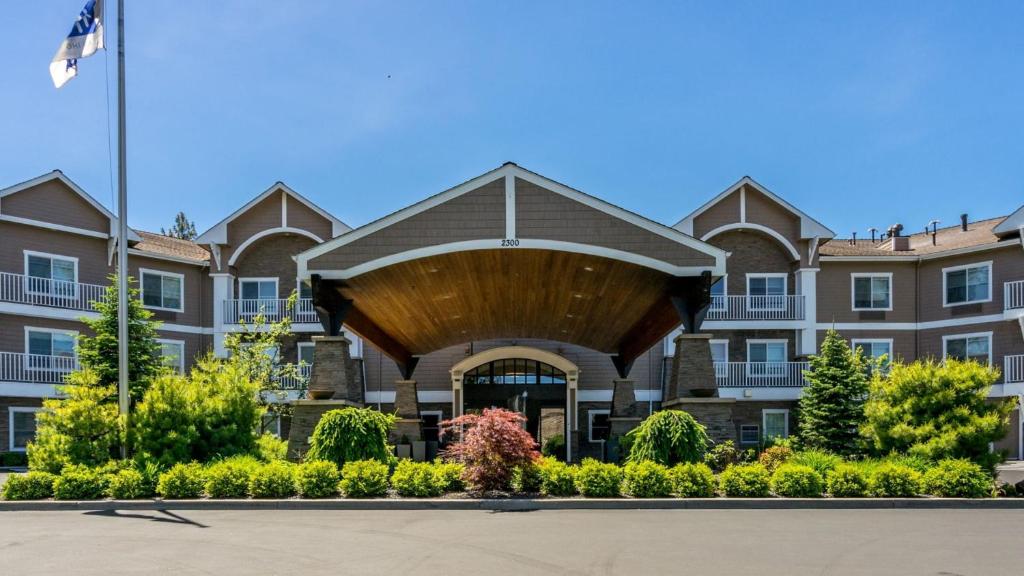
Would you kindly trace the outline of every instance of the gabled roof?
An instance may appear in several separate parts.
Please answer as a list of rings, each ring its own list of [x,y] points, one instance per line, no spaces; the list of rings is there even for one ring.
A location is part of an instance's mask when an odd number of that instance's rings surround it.
[[[59,170],[53,171],[0,190],[0,198],[15,194],[53,180],[58,180],[89,203],[94,208],[110,220],[110,236],[117,237],[118,220],[117,216],[100,203]],[[139,242],[141,238],[132,230],[128,231],[129,241]]]
[[[674,227],[692,236],[694,219],[744,186],[748,186],[756,190],[801,219],[801,238],[807,239],[817,237],[823,240],[835,237],[834,232],[822,224],[769,190],[748,176],[744,176],[743,178],[679,221]]]
[[[270,187],[224,219],[203,233],[196,239],[196,243],[205,244],[215,243],[222,244],[227,243],[227,225],[234,220],[268,197],[280,191],[295,199],[331,222],[333,236],[338,236],[351,230],[352,228],[312,202],[282,182],[278,181]]]
[[[849,239],[833,239],[820,246],[821,257],[846,257],[911,258],[933,255],[938,255],[948,252],[956,253],[962,250],[1004,247],[1006,240],[1001,245],[1000,238],[994,233],[998,223],[1007,220],[1001,217],[969,223],[967,231],[963,231],[960,224],[937,229],[934,240],[931,233],[919,232],[907,236],[910,249],[897,251],[892,250],[892,239],[887,239],[872,243],[871,239],[857,239],[856,243]]]
[[[210,253],[204,248],[194,242],[164,235],[141,230],[137,232],[142,240],[132,248],[144,252],[199,261],[209,261]]]
[[[1024,206],[1021,207],[1001,221],[992,230],[995,235],[1004,235],[1019,232],[1024,228]]]

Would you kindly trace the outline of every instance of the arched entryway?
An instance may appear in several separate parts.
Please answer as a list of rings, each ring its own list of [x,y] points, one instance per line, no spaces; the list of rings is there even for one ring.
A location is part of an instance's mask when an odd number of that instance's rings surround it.
[[[571,459],[571,433],[576,427],[576,393],[579,371],[576,365],[560,355],[536,348],[520,346],[506,346],[487,350],[473,355],[455,364],[450,370],[452,383],[453,399],[452,413],[455,417],[463,414],[467,407],[471,409],[493,406],[504,407],[523,413],[528,419],[527,429],[542,443],[544,437],[543,419],[548,413],[556,418],[559,411],[565,423],[563,433],[566,440],[566,459]]]

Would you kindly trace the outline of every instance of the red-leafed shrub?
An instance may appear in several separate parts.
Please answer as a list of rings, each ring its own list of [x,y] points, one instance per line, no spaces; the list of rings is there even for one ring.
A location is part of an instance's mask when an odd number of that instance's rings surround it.
[[[461,462],[465,465],[464,479],[471,488],[478,490],[510,490],[514,468],[528,464],[540,457],[536,443],[524,427],[526,420],[522,414],[503,409],[486,409],[480,414],[468,414],[442,423],[443,434],[456,440],[446,451],[446,458]]]

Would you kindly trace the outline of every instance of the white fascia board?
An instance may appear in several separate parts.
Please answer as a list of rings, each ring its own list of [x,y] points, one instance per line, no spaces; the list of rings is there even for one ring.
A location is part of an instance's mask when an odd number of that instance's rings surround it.
[[[1008,234],[1019,231],[1022,226],[1024,226],[1024,206],[1022,206],[1008,216],[993,228],[993,233],[998,234]]]
[[[0,391],[2,391],[3,396],[23,398],[54,398],[58,396],[55,384],[32,383],[16,381],[0,381]]]

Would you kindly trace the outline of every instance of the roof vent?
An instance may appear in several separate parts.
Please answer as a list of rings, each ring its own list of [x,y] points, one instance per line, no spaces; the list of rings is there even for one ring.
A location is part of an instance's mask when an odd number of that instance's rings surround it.
[[[896,223],[888,228],[887,232],[889,237],[899,237],[901,234],[904,227],[901,223]]]
[[[968,231],[968,214],[965,213],[960,215],[961,224],[961,228],[964,232]]]
[[[891,245],[892,251],[910,251],[910,238],[906,236],[902,236],[894,235],[891,240]]]

